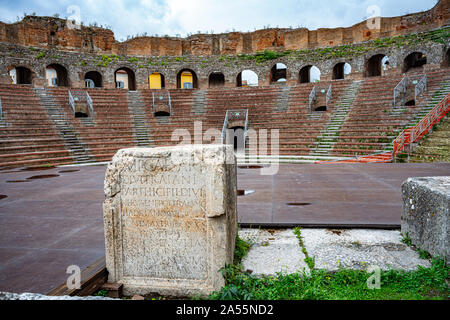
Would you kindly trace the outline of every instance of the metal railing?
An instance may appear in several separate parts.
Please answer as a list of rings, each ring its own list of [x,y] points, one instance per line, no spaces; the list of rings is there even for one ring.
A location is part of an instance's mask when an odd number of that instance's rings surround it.
[[[90,117],[93,118],[94,118],[94,111],[93,102],[90,96],[86,90],[86,102],[90,112]]]
[[[230,121],[239,120],[241,119],[244,120],[244,149],[245,151],[247,134],[248,124],[248,109],[237,109],[235,110],[227,110],[225,117],[223,126],[222,131],[222,140],[225,145],[226,141],[226,132],[228,125]]]
[[[394,108],[397,104],[397,101],[398,97],[402,94],[406,94],[406,90],[408,82],[408,80],[405,76],[397,85],[394,89],[393,96],[393,104]]]
[[[222,131],[222,143],[225,144],[226,144],[226,132],[229,120],[228,122],[228,112],[227,110],[225,117],[223,126]]]
[[[312,109],[312,104],[315,102],[316,98],[316,87],[314,86],[309,96],[309,111],[313,110]]]
[[[393,147],[392,156],[394,160],[397,153],[403,150],[405,146],[416,142],[419,140],[436,124],[450,111],[450,94],[447,94],[427,115],[423,117],[421,121],[414,127],[403,130],[399,135],[393,142]]]
[[[69,103],[72,109],[74,115],[76,112],[75,101],[72,94],[70,90],[68,90]]]
[[[424,75],[418,82],[415,87],[415,100],[416,100],[418,96],[424,93],[427,89],[427,76],[425,73]]]
[[[331,83],[327,91],[326,96],[326,104],[327,110],[329,105],[329,104],[332,98],[332,85]]]
[[[1,97],[0,99],[0,118],[4,117],[3,116],[2,105]]]

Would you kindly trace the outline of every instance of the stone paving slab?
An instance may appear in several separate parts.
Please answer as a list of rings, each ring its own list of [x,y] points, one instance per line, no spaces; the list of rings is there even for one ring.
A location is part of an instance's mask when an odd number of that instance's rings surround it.
[[[383,270],[393,269],[410,271],[415,270],[418,266],[429,267],[430,261],[420,258],[417,252],[401,242],[401,233],[397,230],[344,229],[301,229],[303,242],[309,256],[315,258],[316,269],[325,269],[329,271],[337,271],[340,267],[353,269],[366,270],[368,266],[377,266]],[[298,240],[291,229],[269,232],[263,229],[240,229],[239,234],[242,239],[247,239],[254,243],[248,254],[242,261],[244,270],[250,269],[254,275],[274,275],[278,272],[293,273],[304,268],[308,271],[308,268],[304,261],[305,256],[301,251]]]
[[[242,229],[239,233],[241,238],[254,244],[248,254],[243,261],[243,266],[244,270],[251,270],[253,275],[259,276],[262,275],[274,275],[279,272],[288,274],[307,269],[307,265],[304,261],[305,257],[301,250],[298,239],[292,232],[292,230],[274,230]]]

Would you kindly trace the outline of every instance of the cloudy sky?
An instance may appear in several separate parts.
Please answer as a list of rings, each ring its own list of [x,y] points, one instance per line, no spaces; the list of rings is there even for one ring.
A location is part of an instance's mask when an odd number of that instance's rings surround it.
[[[325,0],[211,0],[111,0],[107,1],[97,0],[49,0],[32,1],[16,0],[0,0],[0,20],[4,22],[16,22],[18,17],[22,18],[24,13],[51,16],[58,13],[61,18],[71,17],[77,21],[81,19],[85,25],[96,23],[100,25],[111,27],[115,34],[116,40],[125,40],[127,36],[146,33],[150,35],[157,35],[183,36],[200,31],[219,33],[233,30],[246,32],[267,27],[305,27],[309,28],[350,26],[369,17],[381,15],[387,17],[401,15],[430,9],[436,4],[437,0]]]

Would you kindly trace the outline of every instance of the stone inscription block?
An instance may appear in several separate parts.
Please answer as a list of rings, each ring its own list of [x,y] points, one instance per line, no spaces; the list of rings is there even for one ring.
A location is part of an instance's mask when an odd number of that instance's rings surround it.
[[[219,269],[232,262],[237,223],[236,206],[236,164],[232,147],[223,145],[189,145],[175,147],[122,149],[116,153],[106,172],[105,185],[104,219],[106,244],[106,261],[110,282],[124,283],[124,293],[132,295],[154,293],[177,296],[204,295],[221,288],[224,282]]]

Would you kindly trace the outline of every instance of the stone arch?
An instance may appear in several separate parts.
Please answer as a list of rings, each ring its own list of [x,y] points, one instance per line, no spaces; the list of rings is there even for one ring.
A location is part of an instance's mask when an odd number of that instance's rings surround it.
[[[332,79],[335,80],[345,79],[345,76],[351,73],[351,66],[349,63],[345,62],[338,62],[333,68],[333,70]]]
[[[189,68],[182,68],[177,74],[177,88],[180,89],[194,89],[198,88],[198,79],[197,75],[195,71]]]
[[[386,69],[389,64],[389,58],[386,54],[382,53],[377,54],[373,55],[366,61],[366,66],[365,71],[366,77],[371,77],[380,76],[382,75],[382,71]]]
[[[212,72],[211,72],[208,78],[209,89],[210,88],[219,87],[223,87],[225,84],[225,77],[223,73],[218,71],[214,71]]]
[[[402,71],[405,73],[413,69],[417,70],[418,69],[423,67],[427,62],[427,57],[424,53],[417,51],[416,51],[409,54],[404,58]]]
[[[274,64],[270,72],[270,81],[271,83],[280,82],[286,82],[287,78],[287,66],[283,63],[279,62],[275,64]]]
[[[444,61],[443,66],[446,67],[450,67],[450,48],[448,48],[445,54],[443,61]]]
[[[88,86],[89,80],[92,81],[93,84],[95,88],[99,88],[103,87],[103,79],[102,74],[98,71],[93,70],[85,73],[84,78],[85,82],[85,86],[91,88]]]
[[[116,88],[120,88],[127,89],[132,91],[136,90],[136,79],[134,70],[128,67],[120,67],[114,72],[114,76],[116,87]]]
[[[321,72],[319,68],[316,66],[312,65],[308,65],[303,67],[302,67],[299,72],[299,83],[308,83],[313,82],[320,81]]]
[[[258,86],[259,84],[259,78],[258,74],[254,71],[249,69],[245,69],[238,73],[236,77],[236,85],[237,87]]]
[[[148,76],[149,86],[150,89],[164,89],[165,87],[165,78],[164,74],[158,71],[154,71],[156,72],[153,72]]]
[[[7,68],[8,72],[12,79],[13,84],[32,84],[32,80],[33,80],[35,76],[35,72],[30,68],[27,66],[20,65],[14,66],[16,65],[12,65]]]
[[[69,74],[66,67],[58,63],[52,63],[46,66],[46,74],[47,84],[50,86],[69,87],[70,83]]]

